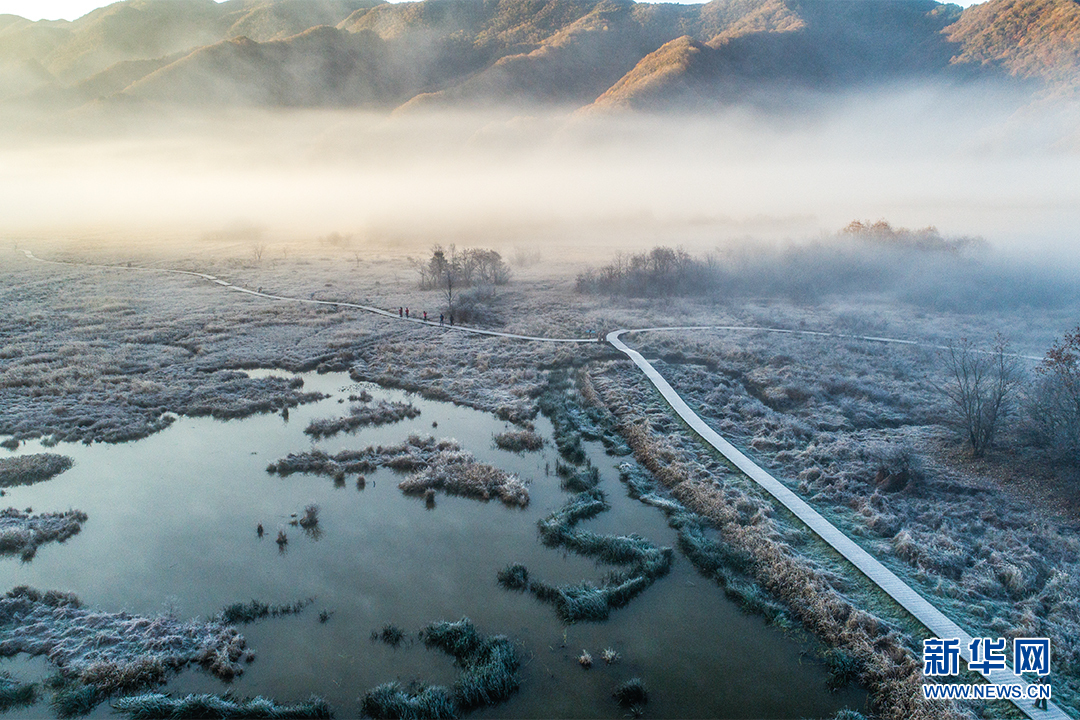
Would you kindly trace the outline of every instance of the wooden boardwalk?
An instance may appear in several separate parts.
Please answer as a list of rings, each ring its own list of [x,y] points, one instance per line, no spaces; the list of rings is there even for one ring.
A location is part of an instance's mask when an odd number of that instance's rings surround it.
[[[643,372],[680,417],[699,435],[739,469],[767,491],[874,583],[887,593],[930,631],[931,635],[945,639],[956,638],[960,640],[961,655],[965,663],[971,659],[968,647],[972,637],[860,546],[855,543],[787,487],[723,438],[704,422],[645,358],[620,340],[620,335],[636,330],[618,330],[607,334],[607,341],[627,355]],[[1034,720],[1069,720],[1069,716],[1054,703],[1048,703],[1048,710],[1034,709],[1032,700],[1014,700],[1013,704],[1028,717]],[[1030,684],[1007,668],[1003,671],[982,674],[989,682],[1000,685],[1018,685],[1025,688]]]

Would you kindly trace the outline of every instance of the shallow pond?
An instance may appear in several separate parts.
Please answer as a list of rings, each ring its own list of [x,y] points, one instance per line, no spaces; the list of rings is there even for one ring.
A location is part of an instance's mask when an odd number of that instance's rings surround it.
[[[24,585],[75,592],[87,605],[112,611],[208,617],[231,603],[256,599],[273,604],[316,598],[302,614],[240,626],[257,659],[229,686],[198,669],[187,670],[168,684],[170,693],[222,692],[297,701],[313,693],[327,698],[340,718],[358,714],[357,696],[390,679],[450,684],[457,674],[449,658],[412,640],[396,648],[370,641],[371,632],[391,622],[413,633],[431,621],[470,617],[483,634],[507,634],[523,646],[522,688],[508,703],[474,714],[504,717],[622,717],[626,713],[610,697],[616,684],[641,676],[649,692],[646,717],[826,717],[843,707],[861,708],[866,698],[861,690],[826,691],[826,670],[803,641],[742,612],[677,553],[672,571],[604,623],[564,626],[549,605],[497,586],[496,572],[511,563],[522,562],[536,578],[559,583],[601,578],[606,569],[578,556],[541,546],[535,523],[567,500],[554,473],[556,458],[549,422],[540,417],[536,428],[550,441],[542,452],[517,454],[495,448],[492,437],[509,426],[489,414],[352,381],[344,374],[304,374],[305,387],[332,397],[292,410],[288,420],[276,414],[222,422],[207,418],[182,418],[151,438],[120,445],[60,445],[50,450],[74,457],[75,467],[49,482],[10,489],[2,503],[39,512],[78,508],[90,515],[81,532],[63,544],[45,544],[27,564],[12,556],[0,558],[0,589]],[[402,476],[384,468],[370,474],[362,491],[351,475],[343,486],[326,477],[297,474],[284,478],[266,473],[266,465],[291,453],[318,447],[328,452],[400,443],[412,432],[455,438],[479,459],[527,478],[532,499],[526,510],[439,494],[434,508],[396,488]],[[675,547],[675,536],[660,511],[629,498],[616,470],[620,459],[607,457],[597,443],[585,445],[613,509],[581,525],[599,532],[638,533],[660,545]],[[303,431],[311,420],[346,414],[349,396],[362,388],[378,399],[411,401],[422,413],[414,419],[313,442]],[[24,681],[50,672],[43,661],[18,658],[0,664]],[[287,523],[310,502],[321,506],[317,538]],[[598,659],[605,647],[617,649],[622,660],[609,666]],[[591,670],[583,670],[575,660],[584,648],[597,659]],[[283,553],[273,540],[281,526],[290,540]],[[39,717],[49,711],[41,704],[20,714]],[[42,452],[39,443],[28,443],[18,453]],[[268,532],[261,540],[254,531],[261,522]],[[111,715],[107,703],[94,716]]]

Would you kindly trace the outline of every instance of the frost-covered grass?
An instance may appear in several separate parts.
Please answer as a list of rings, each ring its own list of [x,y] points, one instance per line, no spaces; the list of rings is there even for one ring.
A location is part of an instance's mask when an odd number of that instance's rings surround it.
[[[437,490],[452,494],[483,500],[497,499],[509,506],[524,507],[529,503],[529,494],[525,483],[516,475],[487,464],[477,462],[471,454],[460,450],[443,450],[434,455],[423,469],[399,483],[399,489],[408,494],[422,494],[429,490]]]
[[[7,657],[21,653],[46,657],[73,684],[61,691],[71,696],[60,702],[76,704],[96,698],[95,705],[109,693],[132,690],[161,682],[170,674],[189,664],[198,664],[219,678],[227,680],[243,673],[241,661],[245,645],[244,638],[232,627],[219,620],[185,621],[167,615],[148,617],[98,611],[82,607],[76,596],[54,591],[42,592],[23,586],[10,591],[0,599],[0,654]]]
[[[406,635],[405,631],[392,623],[388,623],[380,630],[372,630],[371,637],[371,641],[380,641],[392,647],[398,647],[405,639]]]
[[[813,342],[777,335],[668,337],[643,335],[640,343],[669,362],[657,361],[657,368],[710,424],[793,484],[793,488],[975,636],[999,637],[1050,636],[1059,670],[1057,698],[1067,706],[1080,707],[1080,616],[1072,610],[1080,593],[1080,537],[1075,522],[1080,505],[1068,498],[1068,474],[1025,445],[1024,435],[1009,424],[987,459],[973,461],[947,425],[944,393],[939,388],[948,380],[942,356],[935,351],[846,341]],[[708,357],[710,366],[692,359]],[[869,330],[887,334],[887,326]]]
[[[499,448],[515,452],[534,452],[542,449],[544,442],[542,437],[533,430],[525,429],[509,430],[494,435],[494,443]]]
[[[30,561],[34,556],[39,546],[48,542],[62,542],[80,532],[83,523],[89,518],[85,513],[75,510],[58,513],[33,514],[13,508],[0,511],[0,555],[19,553],[24,561]]]
[[[639,707],[648,702],[648,695],[643,682],[640,678],[633,678],[617,686],[613,694],[613,696],[619,704],[625,707]]]
[[[316,438],[329,437],[343,431],[350,431],[363,426],[389,424],[420,416],[420,410],[410,403],[404,402],[382,400],[373,405],[362,404],[351,407],[348,415],[343,417],[312,420],[304,432]]]
[[[527,589],[539,599],[552,604],[560,618],[567,622],[606,620],[613,609],[622,607],[670,570],[672,549],[660,548],[640,536],[603,535],[575,528],[577,523],[607,510],[609,506],[598,487],[574,496],[561,508],[538,522],[541,541],[549,547],[559,547],[608,565],[626,566],[625,570],[610,573],[598,584],[583,582],[579,584],[555,586],[537,580],[529,581],[527,570],[522,566],[511,566],[499,574],[499,582],[508,589]]]
[[[383,684],[361,696],[361,711],[368,718],[453,718],[474,709],[498,704],[507,700],[520,686],[519,670],[521,662],[517,646],[506,636],[485,636],[478,633],[468,617],[456,622],[435,622],[423,629],[421,635],[426,646],[441,650],[452,657],[461,672],[451,689],[436,685],[407,688],[395,682]]]
[[[884,719],[924,720],[965,717],[965,711],[950,703],[924,701],[921,695],[922,666],[914,651],[914,639],[905,636],[894,622],[884,620],[866,609],[866,595],[852,596],[854,585],[824,562],[793,548],[809,544],[805,531],[790,527],[778,518],[770,502],[760,497],[749,483],[703,450],[698,442],[677,432],[656,429],[650,421],[665,422],[667,411],[644,399],[651,394],[645,380],[613,370],[593,374],[597,390],[621,422],[621,429],[640,464],[678,504],[706,521],[715,538],[709,538],[704,528],[689,525],[681,529],[680,543],[695,564],[716,575],[722,573],[744,568],[756,584],[743,587],[745,598],[782,608],[829,647],[840,650],[863,665],[859,679],[870,689],[875,710]],[[649,490],[639,477],[637,490]]]
[[[452,697],[459,710],[464,711],[505,702],[521,683],[518,673],[521,662],[520,655],[514,643],[505,636],[485,636],[477,632],[471,621],[467,617],[455,622],[435,622],[423,629],[422,638],[426,646],[439,649],[454,658],[455,662],[462,670],[452,689]]]
[[[218,616],[224,624],[245,624],[269,617],[275,618],[300,613],[308,606],[314,602],[314,597],[286,604],[272,605],[253,599],[246,603],[239,602],[226,606]]]
[[[37,700],[37,690],[34,684],[20,682],[7,673],[0,672],[0,713],[19,707],[31,705]]]
[[[74,462],[70,457],[49,453],[39,453],[14,457],[0,458],[0,487],[9,487],[19,485],[28,485],[48,480],[71,468]]]
[[[432,437],[413,434],[399,445],[369,447],[361,451],[347,451],[331,456],[319,451],[294,454],[268,466],[268,472],[286,475],[296,472],[321,474],[343,479],[346,473],[370,472],[379,467],[388,467],[398,471],[414,473],[399,483],[399,488],[405,493],[422,495],[432,490],[483,500],[497,499],[510,506],[525,507],[530,500],[526,484],[517,476],[490,465],[478,462],[472,454],[464,451],[456,441],[451,439],[436,440]]]
[[[209,694],[190,694],[180,698],[175,698],[159,693],[146,693],[138,695],[120,698],[112,702],[112,706],[115,711],[134,720],[166,719],[175,720],[215,718],[230,719],[287,719],[332,718],[331,708],[323,699],[314,697],[302,702],[290,704],[280,704],[270,699],[260,697],[244,700]]]

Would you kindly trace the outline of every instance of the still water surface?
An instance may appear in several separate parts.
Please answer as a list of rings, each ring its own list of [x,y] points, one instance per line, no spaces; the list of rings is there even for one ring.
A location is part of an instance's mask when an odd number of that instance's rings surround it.
[[[617,683],[641,676],[650,694],[645,717],[804,718],[830,716],[841,707],[862,708],[866,696],[860,689],[827,692],[825,671],[806,643],[742,612],[677,553],[672,571],[604,623],[563,626],[549,606],[496,585],[496,571],[513,562],[525,563],[533,577],[555,583],[600,578],[607,570],[577,556],[541,546],[535,522],[567,501],[556,476],[550,424],[540,417],[536,427],[550,442],[541,453],[516,454],[496,449],[491,437],[508,426],[489,414],[352,381],[345,374],[304,374],[305,387],[332,397],[291,411],[288,421],[275,414],[228,421],[182,417],[168,429],[140,441],[118,445],[61,444],[50,451],[72,456],[76,466],[49,482],[9,490],[2,503],[41,512],[79,508],[90,515],[81,533],[64,543],[43,545],[30,563],[0,557],[0,590],[21,584],[75,592],[85,604],[112,611],[208,617],[233,602],[255,599],[273,604],[316,598],[301,615],[261,621],[241,628],[256,658],[242,677],[227,686],[200,670],[187,670],[165,688],[171,693],[231,691],[238,696],[266,695],[286,702],[316,694],[327,698],[340,718],[356,716],[361,693],[391,679],[451,684],[457,674],[449,658],[416,642],[393,648],[369,640],[371,631],[391,622],[413,633],[431,621],[470,617],[481,632],[508,634],[523,646],[522,689],[507,703],[475,714],[493,717],[624,717],[610,695]],[[296,474],[284,479],[266,472],[266,465],[290,453],[319,448],[328,451],[399,443],[412,432],[456,438],[470,453],[528,480],[532,503],[525,510],[440,494],[434,509],[396,489],[401,476],[386,468],[370,474],[362,491],[351,475],[343,486],[328,478]],[[675,547],[675,536],[660,511],[629,498],[617,475],[619,459],[606,456],[598,444],[585,445],[613,509],[580,526],[599,532],[638,533],[660,545]],[[422,412],[415,419],[314,442],[302,432],[310,420],[345,414],[348,395],[362,389],[379,399],[412,401]],[[321,506],[318,538],[287,523],[310,502]],[[24,680],[49,672],[43,660],[0,661],[0,666]],[[606,646],[618,650],[622,660],[607,667],[598,657]],[[584,671],[575,659],[586,648],[597,661]],[[273,540],[281,526],[290,540],[283,553]],[[41,704],[23,714],[40,717],[48,709]],[[28,443],[18,453],[41,452],[40,444]],[[267,529],[264,539],[255,535],[259,522]],[[93,715],[111,715],[104,704]]]

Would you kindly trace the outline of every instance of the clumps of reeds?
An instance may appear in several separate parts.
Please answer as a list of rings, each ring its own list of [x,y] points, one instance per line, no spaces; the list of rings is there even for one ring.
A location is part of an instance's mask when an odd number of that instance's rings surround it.
[[[387,645],[396,648],[405,640],[406,634],[401,628],[391,623],[387,623],[381,630],[372,630],[370,638],[373,642],[380,641]]]
[[[507,700],[519,687],[520,656],[517,648],[507,636],[485,636],[478,633],[468,617],[456,622],[436,622],[426,627],[421,635],[426,646],[440,649],[454,658],[456,663],[462,670],[452,689],[451,697],[458,709],[464,712],[479,707],[494,705]]]
[[[312,530],[317,527],[319,520],[318,516],[320,508],[317,504],[310,504],[305,507],[303,514],[297,521],[300,527],[306,530]]]
[[[178,699],[159,693],[145,693],[118,699],[112,703],[113,710],[135,720],[147,720],[163,718],[178,720],[208,718],[279,719],[332,718],[331,706],[323,699],[313,696],[307,700],[291,704],[280,704],[270,699],[259,697],[243,700],[211,694],[190,694]]]
[[[135,685],[160,682],[166,672],[176,671],[188,664],[198,664],[219,678],[229,680],[243,672],[240,660],[244,653],[245,640],[235,629],[218,618],[207,621],[183,621],[168,615],[150,617],[100,611],[82,607],[75,596],[57,591],[43,592],[21,585],[0,598],[0,656],[13,656],[19,653],[44,657],[63,670],[65,677],[77,679],[79,687],[69,689],[74,695],[89,697],[89,692],[79,688],[90,687],[100,694],[130,689]]]
[[[620,705],[627,708],[638,708],[648,702],[648,695],[643,682],[640,678],[635,677],[617,686],[612,695]]]
[[[551,420],[554,428],[554,441],[561,456],[572,463],[580,464],[585,462],[586,457],[582,441],[583,434],[597,440],[599,435],[577,403],[572,399],[573,383],[565,371],[556,370],[549,373],[547,383],[537,400],[537,405],[541,412]]]
[[[583,649],[581,654],[578,658],[579,665],[585,669],[591,668],[593,664],[593,658],[587,649]]]
[[[556,461],[556,473],[561,479],[561,486],[563,490],[576,493],[584,492],[595,488],[600,482],[599,469],[589,464],[581,467]]]
[[[821,656],[825,663],[828,674],[826,683],[829,691],[836,691],[854,682],[858,682],[866,664],[857,657],[838,648],[829,648],[822,651]]]
[[[34,684],[20,682],[5,672],[0,672],[0,713],[16,708],[35,704],[37,697],[37,690]]]
[[[460,450],[443,450],[431,457],[426,467],[399,483],[399,489],[408,494],[423,494],[429,490],[438,490],[451,494],[484,500],[497,499],[509,506],[525,507],[529,501],[528,489],[518,476],[487,464],[477,462],[471,454]]]
[[[14,507],[0,511],[0,555],[18,553],[24,561],[30,561],[34,556],[39,546],[48,542],[63,542],[81,531],[82,524],[89,518],[86,513],[75,510],[58,513],[31,514],[31,510],[21,511]]]
[[[456,718],[458,714],[457,709],[447,689],[441,686],[421,686],[409,689],[396,682],[390,682],[378,686],[364,694],[360,700],[361,713],[366,717],[375,718],[390,718],[404,720],[436,720],[446,718]]]
[[[771,622],[782,627],[790,627],[793,622],[786,608],[768,596],[755,580],[752,574],[754,559],[748,552],[707,533],[708,527],[705,521],[693,513],[681,512],[669,516],[669,525],[678,531],[678,547],[702,576],[713,580],[723,589],[726,596],[737,604],[745,613],[762,615]]]
[[[253,599],[247,603],[239,602],[231,604],[225,607],[218,616],[223,623],[232,624],[246,624],[269,617],[274,618],[298,614],[314,602],[314,598],[308,598],[291,603],[272,605]]]
[[[86,685],[61,677],[55,677],[50,684],[52,692],[50,703],[58,718],[72,718],[85,716],[94,710],[108,696],[105,692],[91,685]]]
[[[494,441],[496,446],[504,450],[515,452],[533,452],[541,450],[544,444],[542,436],[530,429],[522,429],[518,430],[508,430],[494,435]]]
[[[429,625],[420,632],[426,647],[441,650],[452,657],[462,671],[452,688],[422,685],[409,688],[395,682],[383,684],[364,694],[360,701],[362,714],[374,718],[452,718],[476,708],[504,702],[519,686],[520,656],[514,643],[505,636],[485,636],[478,633],[468,617],[456,622],[437,622]]]
[[[497,580],[500,586],[506,589],[511,590],[523,591],[529,588],[529,574],[527,569],[524,565],[518,564],[512,564],[497,572]]]
[[[112,661],[91,662],[75,676],[82,685],[92,687],[102,693],[127,692],[165,683],[169,668],[161,658],[152,656],[116,662]]]
[[[425,495],[429,489],[482,500],[497,499],[510,506],[525,507],[529,500],[528,489],[519,477],[478,461],[455,441],[450,439],[436,440],[429,436],[420,436],[413,434],[402,444],[389,446],[372,446],[360,451],[346,451],[333,457],[319,451],[291,455],[267,467],[267,471],[285,476],[297,471],[343,478],[346,472],[369,473],[381,467],[414,474],[400,483],[399,488],[409,494]]]
[[[267,466],[267,472],[285,477],[294,473],[304,473],[334,477],[340,474],[343,478],[346,473],[365,473],[372,472],[378,468],[367,452],[344,451],[333,456],[319,450],[309,452],[299,453],[290,453],[287,457]]]
[[[601,658],[608,666],[617,662],[621,659],[620,654],[613,648],[608,647],[601,651]]]
[[[0,488],[22,485],[29,485],[48,480],[64,472],[73,466],[73,460],[69,457],[51,453],[39,453],[15,457],[0,458]]]
[[[553,586],[540,581],[527,582],[527,589],[541,601],[552,604],[560,618],[567,622],[606,620],[612,610],[622,607],[670,570],[673,553],[672,548],[660,548],[640,536],[603,535],[576,529],[576,524],[582,520],[593,517],[609,508],[601,490],[595,488],[572,496],[564,506],[537,522],[541,541],[547,547],[561,547],[605,564],[628,566],[622,571],[609,573],[598,585],[586,582],[574,585]]]
[[[329,437],[343,431],[350,431],[363,426],[376,426],[398,422],[402,420],[415,418],[420,414],[420,410],[410,403],[404,402],[380,400],[377,404],[371,405],[364,404],[351,406],[348,416],[313,420],[304,431],[315,438]]]

